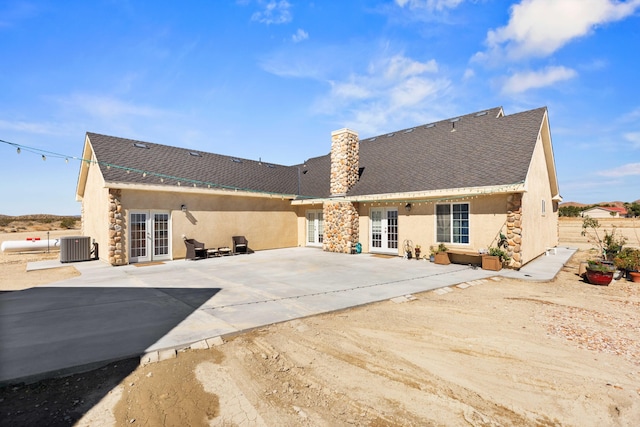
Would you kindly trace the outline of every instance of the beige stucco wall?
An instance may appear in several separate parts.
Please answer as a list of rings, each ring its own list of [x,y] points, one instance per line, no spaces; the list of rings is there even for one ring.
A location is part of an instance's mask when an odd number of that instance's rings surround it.
[[[379,207],[396,208],[398,212],[399,246],[397,254],[402,255],[402,245],[405,240],[411,240],[414,246],[418,244],[423,248],[423,254],[428,254],[430,245],[437,245],[436,239],[435,202],[412,202],[410,213],[405,210],[406,202],[398,203],[358,203],[359,221],[359,241],[362,245],[362,251],[366,253],[370,252],[370,209]],[[485,196],[459,201],[470,204],[470,241],[469,245],[448,243],[447,248],[474,251],[494,245],[500,232],[505,232],[504,228],[506,221],[506,195],[497,195]],[[306,217],[306,211],[311,208],[316,210],[317,206],[300,207],[298,222],[299,237],[298,244],[305,247]]]
[[[532,158],[526,181],[526,191],[523,195],[522,202],[522,263],[524,264],[536,258],[545,252],[548,248],[558,246],[558,212],[554,210],[547,165],[541,138],[538,138]],[[545,213],[542,212],[542,200],[545,200]]]
[[[252,250],[259,250],[291,247],[297,245],[297,216],[289,201],[276,198],[247,197],[235,195],[208,195],[200,193],[193,194],[187,193],[132,190],[122,190],[121,201],[128,219],[130,212],[143,210],[169,212],[171,219],[171,253],[173,259],[184,258],[187,252],[182,237],[193,238],[203,243],[208,247],[232,246],[232,235],[242,235],[246,237]],[[181,204],[187,205],[187,212],[181,212]],[[125,222],[125,234],[128,239],[128,228]]]
[[[82,201],[82,235],[88,236],[98,244],[99,258],[107,263],[108,259],[108,190],[104,186],[104,181],[102,176],[96,163],[90,163],[87,175],[86,184]]]
[[[470,244],[462,244],[446,243],[447,248],[469,251],[477,251],[495,244],[496,239],[506,222],[506,195],[493,195],[457,201],[455,203],[469,203],[470,215],[469,223],[470,231]],[[437,203],[413,202],[411,210],[407,215],[403,205],[398,209],[399,219],[399,236],[401,245],[405,239],[411,240],[415,246],[417,244],[421,245],[423,254],[428,254],[430,246],[437,245],[436,238],[436,230],[435,207]]]

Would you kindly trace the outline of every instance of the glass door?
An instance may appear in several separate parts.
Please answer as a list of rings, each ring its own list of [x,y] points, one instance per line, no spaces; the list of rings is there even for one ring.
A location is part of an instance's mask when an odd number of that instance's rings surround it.
[[[129,220],[129,245],[130,243],[129,260],[131,263],[146,262],[150,261],[150,258],[148,248],[148,232],[147,228],[148,220],[148,213],[144,212],[131,212]]]
[[[311,210],[307,212],[307,238],[306,240],[307,246],[321,246],[323,242],[323,234],[324,230],[323,217],[323,210]]]
[[[371,227],[370,231],[371,243],[371,252],[390,253],[397,254],[398,244],[398,215],[397,208],[371,208]]]
[[[170,216],[168,212],[132,211],[129,216],[129,263],[136,263],[171,259],[170,250]]]

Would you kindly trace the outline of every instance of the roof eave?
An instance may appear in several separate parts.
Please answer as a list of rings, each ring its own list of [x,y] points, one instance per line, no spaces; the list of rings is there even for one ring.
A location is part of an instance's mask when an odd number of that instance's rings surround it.
[[[234,190],[230,189],[213,188],[185,185],[178,186],[172,185],[158,185],[108,181],[104,187],[114,189],[158,192],[176,192],[194,194],[221,195],[226,196],[252,197],[273,199],[275,198],[288,199],[293,199],[297,196],[292,194],[263,192],[258,190],[254,191],[243,189]]]
[[[80,201],[83,199],[90,165],[93,157],[93,149],[90,142],[88,134],[86,135],[81,160],[80,170],[79,172],[76,189],[76,201]]]
[[[414,192],[403,192],[357,196],[335,197],[311,199],[298,199],[292,200],[292,205],[310,205],[333,201],[368,202],[401,201],[435,201],[454,200],[464,198],[488,195],[520,193],[526,191],[524,182],[519,183],[489,186],[456,188]]]

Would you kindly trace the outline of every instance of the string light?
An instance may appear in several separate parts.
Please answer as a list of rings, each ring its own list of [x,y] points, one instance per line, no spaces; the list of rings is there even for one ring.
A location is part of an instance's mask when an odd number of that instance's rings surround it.
[[[216,188],[236,191],[243,191],[268,195],[271,197],[275,196],[290,197],[290,194],[285,194],[224,185],[213,183],[200,181],[131,168],[103,162],[70,156],[17,144],[0,139],[0,142],[10,145],[16,148],[17,154],[21,154],[22,150],[41,155],[43,161],[47,161],[47,155],[50,157],[64,159],[66,164],[71,159],[80,161],[89,164],[104,165],[110,171],[112,167],[118,169],[123,170],[128,174],[132,172],[139,173],[144,177],[150,174],[160,178],[160,182],[164,183],[165,179],[174,180],[178,186],[182,185],[182,180],[192,184],[195,189],[199,184],[209,189]],[[369,198],[362,200],[348,197],[342,201],[357,203],[363,203],[364,208],[368,202],[373,207],[376,202],[378,206],[391,204],[421,203],[424,202],[426,206],[435,203],[450,203],[455,201],[459,201],[476,199],[481,196],[498,193],[505,193],[521,191],[521,186],[525,181],[521,182],[492,187],[492,191],[476,191],[472,188],[468,188],[458,189],[458,191],[465,190],[473,194],[463,194],[459,196],[435,197],[427,197],[424,199],[416,199],[417,194],[412,192],[407,200],[389,199],[376,200]],[[321,199],[313,196],[295,195],[295,199],[305,199],[310,200],[312,204],[322,203],[313,201],[313,199]],[[433,193],[444,193],[449,190],[444,189],[433,190]]]

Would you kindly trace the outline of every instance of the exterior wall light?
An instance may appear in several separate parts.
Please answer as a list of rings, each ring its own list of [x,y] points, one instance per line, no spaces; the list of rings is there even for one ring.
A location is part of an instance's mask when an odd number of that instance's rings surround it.
[[[411,203],[407,203],[405,206],[405,208],[406,212],[410,212],[412,207]]]
[[[181,205],[181,210],[182,212],[186,212],[187,210],[187,206],[184,204]]]

